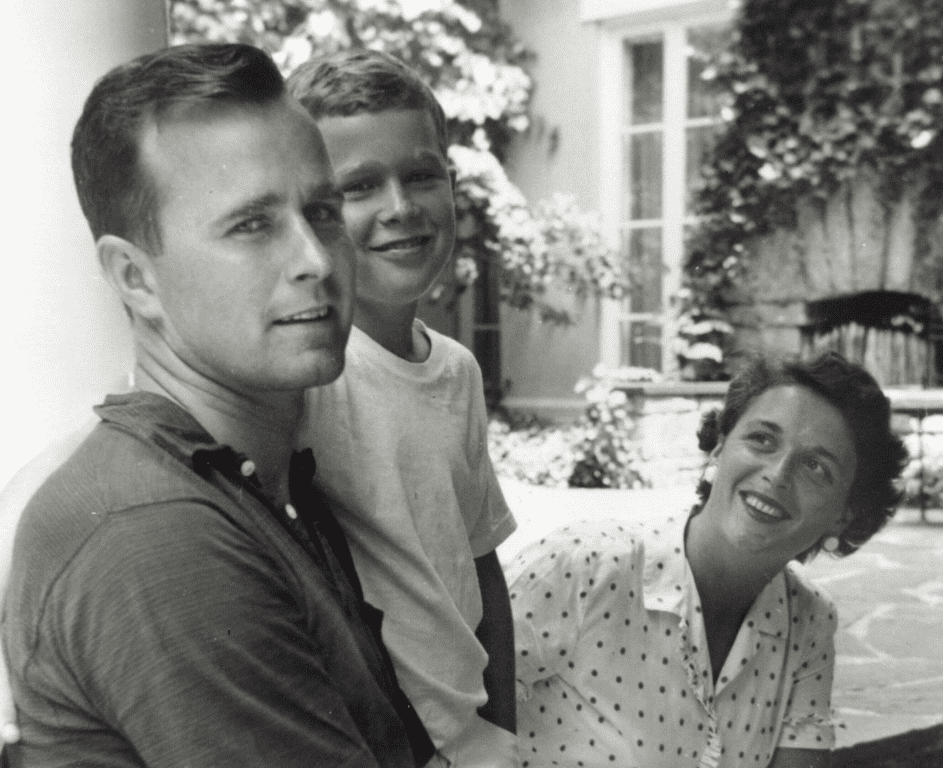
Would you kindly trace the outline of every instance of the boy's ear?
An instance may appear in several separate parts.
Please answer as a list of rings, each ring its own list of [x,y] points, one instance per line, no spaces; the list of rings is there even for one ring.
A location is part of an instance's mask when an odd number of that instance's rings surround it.
[[[156,287],[157,283],[154,268],[155,256],[126,239],[113,235],[103,235],[96,244],[98,258],[105,277],[131,315],[154,321],[163,313]]]

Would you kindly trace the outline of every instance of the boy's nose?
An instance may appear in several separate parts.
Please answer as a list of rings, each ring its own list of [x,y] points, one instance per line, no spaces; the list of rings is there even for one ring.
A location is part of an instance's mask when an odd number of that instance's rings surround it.
[[[418,210],[409,192],[402,183],[397,180],[393,180],[388,185],[384,209],[382,215],[383,222],[400,221],[414,216]]]

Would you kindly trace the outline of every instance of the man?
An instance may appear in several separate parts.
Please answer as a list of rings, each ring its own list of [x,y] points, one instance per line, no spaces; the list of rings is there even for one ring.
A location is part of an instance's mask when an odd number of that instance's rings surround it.
[[[73,169],[81,203],[94,235],[103,271],[131,317],[135,349],[135,392],[110,398],[96,410],[102,423],[31,499],[18,530],[3,634],[23,733],[12,754],[14,764],[174,766],[304,765],[413,766],[432,755],[428,736],[400,690],[379,637],[380,615],[364,602],[342,533],[312,487],[313,459],[291,451],[306,388],[331,381],[341,373],[351,318],[353,251],[322,140],[312,120],[288,96],[272,60],[248,45],[174,47],[117,68],[95,85],[73,137]]]

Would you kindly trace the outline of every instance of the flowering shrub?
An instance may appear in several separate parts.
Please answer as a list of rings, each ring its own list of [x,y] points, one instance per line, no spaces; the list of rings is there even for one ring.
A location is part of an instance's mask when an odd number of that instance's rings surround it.
[[[550,487],[567,487],[577,461],[575,444],[580,438],[576,426],[564,427],[545,424],[534,418],[514,419],[507,415],[493,416],[489,422],[488,435],[489,452],[497,474],[502,477],[508,477],[530,485]]]
[[[923,419],[922,434],[910,433],[903,438],[910,458],[901,476],[901,481],[905,503],[932,507],[943,508],[943,416],[935,415]]]
[[[641,473],[638,452],[631,439],[634,421],[628,409],[628,397],[621,388],[628,384],[660,380],[661,374],[651,369],[624,367],[612,370],[598,364],[590,377],[582,378],[576,385],[576,392],[584,394],[588,404],[586,413],[580,424],[581,438],[576,449],[579,457],[569,484],[574,487],[613,488],[642,488],[649,484]]]
[[[878,179],[878,192],[887,206],[893,205],[908,187],[919,189],[917,244],[929,252],[943,204],[943,47],[943,3],[938,0],[832,0],[823,4],[800,0],[743,0],[732,47],[702,74],[731,94],[732,102],[722,113],[727,124],[704,168],[694,207],[701,220],[691,240],[685,270],[691,293],[683,308],[699,319],[721,315],[736,299],[752,240],[777,228],[794,228],[797,200],[827,200],[843,185],[866,169]],[[940,292],[941,286],[925,286],[925,290]]]
[[[459,292],[476,281],[482,261],[489,258],[502,267],[502,298],[516,308],[536,308],[547,321],[568,322],[569,314],[548,304],[543,296],[550,281],[558,279],[578,295],[622,296],[626,286],[615,255],[606,246],[593,217],[579,211],[571,198],[559,198],[532,211],[520,191],[510,182],[499,162],[512,136],[527,129],[532,82],[524,67],[530,55],[497,16],[495,5],[487,0],[226,0],[170,0],[173,42],[204,40],[249,42],[268,51],[285,73],[312,56],[355,47],[386,51],[408,63],[429,83],[449,119],[450,157],[457,171],[456,201],[458,221],[454,283]],[[455,299],[447,278],[432,289],[430,297],[447,303]]]
[[[721,313],[710,308],[698,308],[690,306],[679,318],[677,328],[677,335],[672,341],[672,349],[680,362],[680,375],[682,380],[701,381],[723,380],[729,377],[724,367],[724,352],[733,333],[733,328],[723,317]],[[677,294],[682,301],[690,299],[691,293],[690,288],[682,288]]]
[[[533,212],[522,194],[510,181],[494,155],[485,149],[452,145],[448,155],[456,170],[456,256],[460,263],[468,264],[482,257],[482,250],[501,265],[501,297],[510,305],[519,309],[537,308],[543,319],[564,323],[570,320],[566,311],[550,305],[544,297],[551,282],[558,281],[582,298],[589,295],[619,298],[626,294],[627,280],[614,253],[602,236],[597,218],[579,210],[572,197],[560,195],[541,203]],[[466,268],[472,279],[478,274]]]

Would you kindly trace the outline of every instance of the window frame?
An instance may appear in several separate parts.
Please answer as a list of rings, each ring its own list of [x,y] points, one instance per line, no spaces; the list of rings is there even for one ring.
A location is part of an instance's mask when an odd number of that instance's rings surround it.
[[[624,334],[622,326],[634,323],[661,323],[662,373],[669,377],[678,372],[677,358],[671,353],[670,342],[677,334],[677,310],[672,299],[681,287],[681,268],[684,256],[684,231],[696,219],[686,214],[687,129],[713,123],[713,118],[687,118],[688,95],[687,30],[694,27],[731,24],[734,15],[727,0],[700,0],[682,5],[672,3],[631,14],[624,14],[599,21],[599,83],[600,127],[599,208],[605,234],[621,254],[623,233],[657,224],[661,226],[662,281],[661,312],[633,312],[624,301],[602,300],[600,320],[599,359],[607,367],[625,365],[622,352]],[[625,175],[623,144],[625,137],[633,133],[626,118],[628,82],[624,58],[626,43],[659,40],[663,43],[662,112],[662,215],[660,219],[630,221],[621,217],[627,206],[623,196],[622,181]],[[654,130],[651,124],[633,131],[639,133]]]

